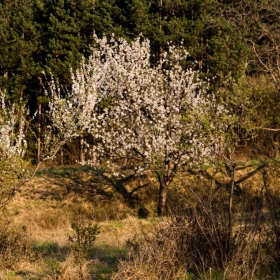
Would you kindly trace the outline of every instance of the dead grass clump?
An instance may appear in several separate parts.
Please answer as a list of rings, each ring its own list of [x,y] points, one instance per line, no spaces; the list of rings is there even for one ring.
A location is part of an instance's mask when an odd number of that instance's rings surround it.
[[[42,278],[44,280],[89,280],[91,279],[88,267],[89,266],[91,262],[90,261],[86,261],[81,265],[77,263],[75,258],[74,255],[70,254],[66,259],[65,261],[58,264],[56,269]]]
[[[73,203],[69,211],[72,217],[82,216],[85,219],[91,220],[97,222],[112,220],[119,220],[124,219],[133,214],[133,210],[128,207],[124,204],[117,198],[111,198],[110,200],[99,197],[99,199],[95,198],[91,201],[82,202],[75,204]]]
[[[31,261],[36,259],[36,254],[32,251],[31,246],[31,242],[25,227],[17,228],[19,227],[14,227],[6,220],[1,220],[0,223],[0,270],[14,268],[18,263],[26,260]]]
[[[71,217],[66,209],[48,209],[45,211],[38,211],[36,214],[36,209],[34,212],[32,216],[32,222],[37,225],[38,228],[50,230],[51,229],[62,228],[69,225],[69,221]]]

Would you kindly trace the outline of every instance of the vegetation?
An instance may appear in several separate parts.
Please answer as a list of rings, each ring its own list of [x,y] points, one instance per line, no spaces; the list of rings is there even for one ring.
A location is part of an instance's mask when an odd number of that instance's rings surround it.
[[[280,206],[279,179],[279,109],[280,69],[279,50],[280,6],[278,0],[244,1],[206,0],[115,1],[109,0],[81,1],[1,0],[0,5],[0,221],[0,279],[253,279],[276,279],[280,278],[279,212]]]
[[[2,215],[3,229],[1,233],[1,276],[6,279],[161,279],[277,279],[279,275],[278,267],[279,257],[278,231],[279,227],[279,176],[277,168],[270,166],[268,170],[257,172],[250,178],[240,183],[234,194],[234,235],[230,239],[228,233],[228,213],[227,209],[229,193],[222,185],[218,189],[212,181],[199,174],[178,178],[174,183],[170,193],[169,206],[170,216],[158,218],[154,209],[154,199],[157,195],[157,188],[153,185],[147,198],[144,189],[139,195],[151,213],[149,218],[137,218],[138,208],[131,209],[124,202],[123,198],[116,193],[114,198],[106,198],[100,193],[84,192],[84,186],[89,178],[81,168],[60,168],[42,169],[33,182],[28,183],[24,189],[9,203]],[[216,171],[209,167],[208,173],[225,185],[228,181],[222,169]],[[237,175],[238,180],[242,179],[245,172],[240,168]],[[83,183],[77,185],[74,179],[80,176],[84,179]],[[251,162],[251,166],[246,166],[247,172],[254,169],[255,162]],[[240,162],[239,167],[244,166],[244,162]],[[67,175],[71,172],[73,180]],[[79,250],[86,245],[86,250]]]

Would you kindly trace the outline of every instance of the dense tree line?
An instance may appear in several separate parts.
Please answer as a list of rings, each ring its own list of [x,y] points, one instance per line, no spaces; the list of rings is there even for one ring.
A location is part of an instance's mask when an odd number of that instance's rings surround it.
[[[50,1],[16,0],[14,1],[1,1],[0,6],[1,19],[0,30],[0,60],[1,86],[7,89],[10,96],[17,98],[21,96],[28,98],[36,96],[40,96],[41,87],[40,80],[43,71],[48,74],[50,71],[66,86],[70,84],[70,67],[77,67],[82,55],[86,55],[89,50],[89,45],[92,44],[93,22],[93,16],[94,8],[91,1]]]
[[[67,0],[63,1],[17,0],[10,1],[2,0],[0,4],[0,60],[0,70],[1,86],[7,88],[11,96],[17,96],[23,94],[27,96],[37,95],[40,90],[38,77],[42,76],[42,71],[51,72],[68,86],[71,82],[68,69],[77,67],[82,55],[88,56],[89,52],[89,46],[93,44],[93,31],[99,36],[114,34],[118,37],[133,39],[141,33],[151,41],[151,48],[156,60],[159,54],[167,48],[168,41],[179,45],[184,39],[184,44],[201,71],[209,77],[214,77],[220,84],[225,77],[237,80],[244,73],[246,64],[251,58],[248,42],[255,42],[256,36],[260,34],[261,28],[256,24],[257,20],[270,25],[277,29],[279,24],[275,7],[277,1],[261,1],[258,5],[249,0],[245,1],[200,0],[165,0],[139,1],[100,0],[92,1],[86,0],[75,2]],[[268,41],[263,37],[258,41]],[[270,5],[264,10],[266,2]],[[273,12],[269,13],[269,7]]]

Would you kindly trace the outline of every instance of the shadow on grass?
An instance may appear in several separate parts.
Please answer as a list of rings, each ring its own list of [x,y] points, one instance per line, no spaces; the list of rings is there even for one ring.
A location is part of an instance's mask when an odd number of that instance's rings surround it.
[[[41,256],[41,258],[46,259],[54,259],[61,262],[66,260],[67,256],[70,254],[71,250],[70,246],[60,246],[55,242],[44,242],[42,243],[34,243],[32,247],[32,250],[37,254]]]
[[[16,275],[24,278],[22,279],[27,279],[38,280],[48,276],[55,275],[59,275],[62,269],[63,263],[66,262],[71,253],[71,246],[60,246],[54,242],[46,242],[42,243],[34,243],[32,248],[35,253],[41,256],[40,258],[43,262],[44,266],[41,272],[35,273],[31,271],[25,270],[16,271]],[[93,246],[86,257],[86,261],[89,261],[88,271],[89,273],[89,279],[99,279],[101,280],[110,279],[112,273],[117,270],[118,261],[125,258],[127,255],[127,249],[125,248],[110,246],[106,244],[99,244]]]
[[[97,261],[91,266],[90,270],[90,274],[93,280],[94,279],[98,279],[102,280],[109,279],[113,272],[117,271],[118,261],[125,258],[126,258],[128,252],[126,248],[125,248],[110,246],[106,244],[102,244],[98,245],[95,245],[89,255],[90,259],[93,259]]]
[[[97,196],[102,199],[113,199],[115,191],[110,184],[102,179],[98,172],[94,172],[92,168],[87,166],[72,166],[68,167],[60,167],[44,169],[37,172],[36,177],[44,177],[45,180],[49,181],[50,185],[54,184],[61,188],[57,189],[50,188],[47,190],[35,190],[41,199],[51,198],[56,199],[64,199],[73,194],[81,195],[89,201],[92,201]]]
[[[71,166],[69,167],[59,167],[39,170],[36,176],[44,179],[47,183],[49,187],[36,187],[33,191],[32,195],[36,198],[43,200],[50,200],[65,201],[69,199],[73,201],[82,199],[84,201],[91,202],[109,202],[111,205],[113,200],[117,203],[121,202],[127,209],[136,212],[142,203],[141,190],[147,187],[151,187],[151,181],[147,174],[139,174],[133,169],[123,170],[126,175],[115,178],[106,167],[101,167],[97,169],[87,166]]]
[[[114,192],[119,192],[124,198],[131,199],[137,191],[149,185],[150,181],[146,173],[138,173],[135,168],[127,167],[123,167],[120,172],[121,172],[121,176],[112,176],[112,171],[106,166],[101,166],[97,168],[93,168],[90,166],[72,166],[68,167],[59,167],[40,170],[37,172],[37,176],[44,176],[49,178],[58,179],[67,179],[72,182],[71,187],[71,191],[76,191],[72,187],[87,184],[88,188],[92,193],[90,194],[98,194],[106,196],[110,198],[114,195]],[[131,183],[136,183],[132,190],[128,191],[126,188],[126,184],[131,185]]]
[[[68,194],[74,193],[81,194],[89,199],[93,198],[97,195],[101,195],[106,198],[112,198],[112,193],[109,189],[104,187],[99,177],[94,175],[91,168],[82,166],[78,166],[76,167],[64,167],[44,169],[38,171],[36,176],[39,177],[43,176],[45,180],[48,180],[51,184],[55,183],[58,187],[62,187],[58,190],[47,191],[35,190],[39,193],[37,194],[41,193],[41,200],[52,195],[55,198],[57,198],[57,192],[59,192],[59,196],[67,197]]]

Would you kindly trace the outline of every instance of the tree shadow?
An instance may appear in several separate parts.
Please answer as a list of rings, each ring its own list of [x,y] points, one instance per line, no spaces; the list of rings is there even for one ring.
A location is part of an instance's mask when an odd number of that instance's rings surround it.
[[[96,244],[90,249],[88,254],[84,259],[90,263],[88,268],[91,279],[110,279],[111,274],[117,270],[118,260],[126,258],[127,254],[127,249],[122,247],[112,246],[105,244]],[[71,246],[60,246],[55,242],[46,242],[34,244],[32,249],[35,253],[40,255],[45,265],[44,274],[45,278],[48,274],[60,273],[61,267],[63,263],[67,261],[67,259],[71,253]],[[39,279],[44,275],[36,272],[27,270],[21,270],[17,272],[17,275],[28,277],[28,279]]]
[[[50,187],[42,189],[38,188],[34,189],[34,194],[36,194],[43,200],[52,198],[54,199],[63,200],[72,195],[82,196],[84,198],[88,201],[93,201],[97,198],[101,200],[109,200],[117,196],[120,196],[125,204],[132,208],[139,204],[140,199],[136,192],[150,185],[151,183],[147,174],[139,174],[134,170],[127,170],[120,176],[113,176],[108,168],[102,167],[98,168],[94,168],[87,166],[71,166],[69,167],[59,167],[41,170],[37,173],[36,177],[43,177],[48,182]]]

